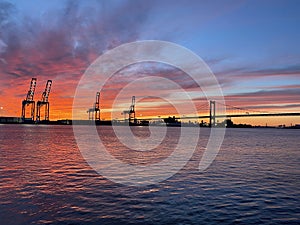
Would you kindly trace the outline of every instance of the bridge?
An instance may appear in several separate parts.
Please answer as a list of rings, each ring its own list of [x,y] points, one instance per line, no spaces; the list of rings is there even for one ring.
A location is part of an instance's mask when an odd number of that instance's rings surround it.
[[[211,127],[217,125],[216,120],[217,118],[232,119],[230,118],[241,117],[278,117],[282,116],[286,117],[293,116],[300,116],[300,112],[270,112],[254,110],[250,108],[243,108],[220,103],[216,101],[210,100],[200,105],[196,106],[198,116],[188,116],[174,117],[172,118],[176,120],[195,119],[209,119],[209,123],[207,124]],[[217,114],[216,108],[220,107],[221,106],[223,110],[220,110],[224,112],[225,113]],[[155,118],[144,118],[141,120],[158,120]]]
[[[172,123],[178,123],[178,120],[194,119],[210,119],[208,124],[211,128],[217,125],[216,119],[219,118],[230,119],[236,117],[277,117],[282,116],[286,117],[293,116],[300,116],[300,112],[271,112],[261,111],[257,110],[250,106],[247,108],[243,108],[229,105],[229,104],[212,100],[208,100],[203,103],[199,105],[195,104],[197,113],[197,115],[193,116],[183,116],[178,117],[161,118],[159,115],[158,118],[153,117],[149,118],[136,118],[135,105],[135,96],[132,96],[132,103],[129,110],[123,110],[124,120],[120,120],[116,119],[113,121],[122,122],[127,121],[131,124],[142,124],[145,122],[149,123],[150,120],[154,121],[163,119],[168,120]],[[97,92],[96,97],[96,101],[95,106],[87,111],[89,113],[89,120],[94,120],[93,115],[91,118],[90,114],[95,112],[95,120],[100,121],[100,92]],[[125,117],[128,113],[128,119]]]
[[[209,115],[191,116],[182,117],[176,119],[209,119],[209,125],[211,126],[215,126],[216,124],[216,118],[224,118],[245,117],[267,117],[288,116],[300,116],[300,112],[269,112],[254,110],[253,109],[237,107],[225,104],[220,103],[216,101],[210,101],[208,102],[198,106],[197,109],[198,112],[209,111]],[[216,110],[217,104],[220,104],[226,110],[226,114],[216,114]]]

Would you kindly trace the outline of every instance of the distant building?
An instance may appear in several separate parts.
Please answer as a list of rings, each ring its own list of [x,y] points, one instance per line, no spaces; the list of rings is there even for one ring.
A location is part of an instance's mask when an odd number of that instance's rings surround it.
[[[0,117],[0,123],[20,123],[21,121],[22,120],[18,117]]]
[[[176,119],[174,115],[173,117],[169,117],[164,119],[164,121],[166,124],[166,126],[181,126],[181,122]]]

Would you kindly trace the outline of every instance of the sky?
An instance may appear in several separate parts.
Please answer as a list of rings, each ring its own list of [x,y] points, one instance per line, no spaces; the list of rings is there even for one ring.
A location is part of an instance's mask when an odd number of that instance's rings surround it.
[[[72,118],[72,105],[77,85],[88,66],[102,54],[122,44],[145,40],[160,40],[172,42],[187,48],[203,59],[216,77],[222,89],[226,104],[255,111],[272,112],[300,112],[300,13],[300,1],[282,0],[245,1],[239,0],[217,1],[165,1],[120,1],[103,1],[89,0],[75,1],[54,0],[50,1],[34,0],[0,0],[0,116],[21,116],[21,101],[26,97],[31,78],[36,76],[37,82],[35,101],[40,99],[47,80],[51,79],[53,84],[49,99],[50,100],[50,120]],[[148,76],[163,77],[175,82],[190,93],[197,107],[207,103],[202,92],[184,72],[171,66],[158,63],[142,63],[124,68],[108,80],[101,91],[101,99],[102,119],[110,119],[113,102],[124,86],[140,78]],[[150,92],[156,92],[158,88],[164,97],[178,92],[154,81],[133,88],[137,99],[137,116],[175,115],[174,107],[162,98],[152,97]],[[255,118],[234,119],[234,122],[250,123],[263,125],[267,123],[271,125],[300,123],[300,117]],[[124,94],[115,110],[121,119],[121,112],[129,108],[132,96]],[[146,87],[157,87],[149,90],[145,98]],[[184,104],[185,100],[181,98],[179,93],[178,101]],[[81,118],[88,118],[86,111]]]

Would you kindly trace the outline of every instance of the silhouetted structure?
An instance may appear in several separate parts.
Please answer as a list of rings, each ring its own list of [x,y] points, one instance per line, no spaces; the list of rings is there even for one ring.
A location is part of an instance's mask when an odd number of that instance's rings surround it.
[[[165,122],[167,126],[181,126],[181,122],[177,120],[175,116],[171,117],[169,117],[164,119],[164,123]]]
[[[36,78],[32,78],[30,85],[30,87],[26,97],[27,98],[22,101],[22,113],[21,118],[22,122],[34,122],[35,109],[35,105],[34,96],[36,85],[37,80]],[[26,118],[26,107],[30,106],[30,119]]]
[[[206,121],[201,120],[201,122],[199,124],[200,127],[208,127],[210,125],[205,122]]]
[[[137,120],[136,121],[135,106],[135,96],[132,96],[132,102],[130,107],[129,110],[124,110],[123,113],[125,122],[126,120],[126,116],[128,113],[128,117],[129,125],[133,125],[136,124]]]
[[[96,94],[96,98],[93,108],[88,109],[87,113],[88,113],[89,120],[94,120],[95,118],[95,121],[99,121],[100,123],[100,92],[97,92]]]
[[[51,89],[52,84],[52,80],[48,80],[46,84],[44,92],[42,93],[42,97],[41,101],[39,101],[38,100],[37,105],[36,122],[39,123],[41,119],[41,109],[44,105],[45,106],[44,119],[45,122],[49,121],[49,113],[50,107],[49,102],[48,100]]]
[[[251,128],[252,126],[253,125],[247,124],[234,124],[232,120],[230,119],[226,119],[222,122],[215,125],[218,127],[234,128]]]
[[[0,123],[3,124],[18,124],[22,122],[20,117],[0,117]]]
[[[197,106],[197,116],[184,116],[184,118],[176,117],[170,117],[163,120],[169,126],[189,126],[212,127],[218,127],[222,126],[231,127],[249,127],[249,124],[232,124],[232,120],[226,120],[226,118],[245,117],[263,117],[286,116],[300,116],[300,112],[286,113],[288,112],[281,113],[263,112],[251,109],[250,105],[248,109],[228,105],[222,102],[212,100],[206,101],[202,104]],[[22,102],[22,108],[21,123],[30,123],[34,122],[35,112],[35,105],[34,96],[37,78],[32,78],[29,90],[26,97]],[[150,121],[154,118],[149,118],[137,119],[135,109],[135,96],[132,96],[132,101],[129,110],[124,110],[122,114],[124,115],[124,121],[118,119],[117,123],[124,125],[127,125],[127,120],[130,126],[148,126]],[[42,99],[37,102],[36,110],[36,122],[41,123],[41,108],[45,105],[45,116],[43,121],[50,123],[49,118],[49,103],[48,99],[51,89],[52,81],[48,80],[46,84],[45,90],[42,95]],[[83,124],[91,124],[90,121],[95,121],[95,125],[106,124],[111,124],[111,121],[100,121],[100,92],[96,92],[96,100],[92,108],[87,109],[89,119],[83,122]],[[194,123],[190,120],[188,123],[184,122],[187,119],[207,119],[207,122],[202,120],[201,123]],[[30,117],[26,119],[26,108],[30,106]],[[216,109],[219,109],[220,104],[222,106],[223,112],[216,114]],[[226,122],[220,122],[215,119],[225,118]],[[3,119],[2,122],[11,121],[13,119]],[[163,124],[162,121],[156,124]],[[183,121],[179,123],[178,119]],[[200,108],[202,112],[200,113]]]
[[[209,120],[210,118],[209,122],[209,126],[212,127],[214,127],[216,124],[216,120],[215,122],[216,115],[215,113],[216,109],[216,105],[215,101],[210,101],[210,115]]]

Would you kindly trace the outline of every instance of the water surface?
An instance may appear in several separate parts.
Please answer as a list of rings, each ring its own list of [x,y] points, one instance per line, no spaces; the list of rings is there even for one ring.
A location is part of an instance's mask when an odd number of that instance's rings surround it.
[[[201,129],[199,145],[192,158],[180,172],[167,180],[156,184],[144,187],[130,187],[114,183],[98,174],[85,162],[76,144],[71,126],[4,125],[0,125],[0,218],[1,224],[154,224],[300,224],[300,171],[299,130],[273,129],[227,129],[226,136],[218,156],[206,172],[198,172],[197,167],[209,135],[209,129]],[[178,127],[170,128],[164,145],[150,153],[135,152],[125,148],[116,140],[111,127],[97,127],[102,140],[111,148],[112,155],[125,162],[135,164],[151,164],[166,157],[170,154],[178,136]],[[148,136],[147,127],[135,127],[134,133],[138,136]]]

